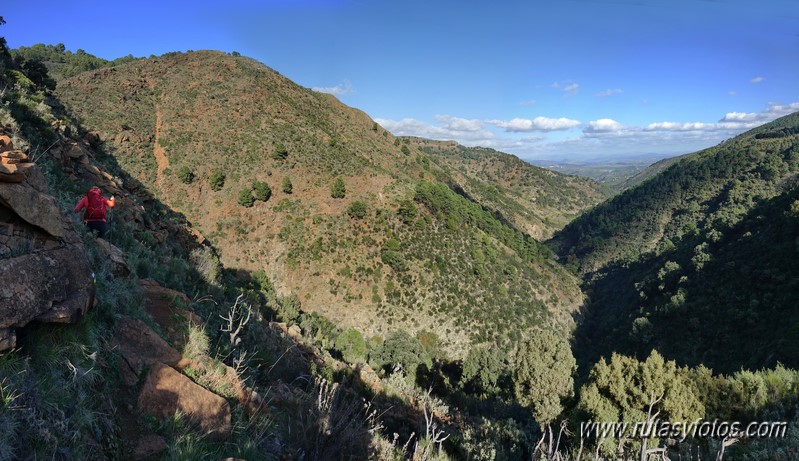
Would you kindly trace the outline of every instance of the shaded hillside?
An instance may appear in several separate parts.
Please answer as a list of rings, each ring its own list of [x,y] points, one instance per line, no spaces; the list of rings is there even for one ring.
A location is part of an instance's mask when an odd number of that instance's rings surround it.
[[[535,238],[545,239],[564,226],[580,213],[602,201],[610,193],[603,186],[587,178],[565,175],[532,165],[514,156],[491,149],[478,147],[466,147],[453,142],[434,141],[418,138],[403,138],[428,154],[433,161],[444,169],[448,175],[444,180],[462,189],[464,193]]]
[[[796,308],[799,293],[799,188],[794,187],[791,191],[759,202],[737,223],[716,236],[703,238],[698,235],[683,239],[672,248],[658,255],[650,253],[630,264],[608,267],[591,286],[588,319],[578,330],[578,338],[584,341],[583,348],[577,348],[591,361],[612,351],[635,355],[645,355],[653,348],[670,357],[693,366],[703,364],[718,372],[731,373],[741,368],[756,369],[783,364],[790,367],[799,367],[799,312]]]
[[[322,313],[343,326],[356,326],[369,336],[383,336],[398,325],[413,331],[431,331],[445,339],[452,351],[461,351],[455,344],[492,338],[498,341],[513,339],[534,324],[551,323],[564,330],[571,324],[570,312],[582,303],[576,279],[554,262],[546,249],[500,221],[480,206],[465,215],[456,210],[471,209],[472,203],[445,188],[450,209],[434,210],[420,199],[419,189],[440,184],[436,178],[450,176],[424,153],[397,140],[363,113],[339,103],[334,97],[302,88],[254,60],[212,52],[177,53],[87,73],[59,83],[58,94],[71,113],[103,141],[119,163],[158,198],[186,215],[193,225],[220,250],[221,261],[228,267],[267,272],[283,295],[294,293],[307,309]],[[489,333],[499,317],[506,319],[500,336]],[[501,274],[510,274],[515,283],[493,280]],[[537,251],[514,249],[517,239]],[[558,189],[579,199],[581,191],[567,192],[568,182]],[[483,219],[494,223],[479,228]]]
[[[796,147],[796,134],[773,138],[758,138],[759,133],[799,121],[799,114],[793,114],[752,131],[738,136],[720,145],[684,157],[661,173],[604,203],[575,220],[554,236],[551,242],[561,256],[578,265],[581,273],[590,273],[613,261],[630,261],[649,251],[659,252],[674,245],[674,240],[697,233],[705,235],[714,231],[722,233],[734,225],[758,202],[778,195],[789,188],[799,166],[799,154]]]
[[[799,271],[796,242],[799,204],[799,136],[792,130],[799,125],[799,114],[793,114],[727,141],[719,146],[685,157],[661,173],[577,219],[553,239],[561,255],[586,275],[589,301],[585,320],[578,331],[578,350],[589,363],[613,351],[644,356],[653,348],[670,357],[692,365],[702,364],[727,373],[744,367],[752,369],[783,363],[796,366],[797,300],[799,296]]]

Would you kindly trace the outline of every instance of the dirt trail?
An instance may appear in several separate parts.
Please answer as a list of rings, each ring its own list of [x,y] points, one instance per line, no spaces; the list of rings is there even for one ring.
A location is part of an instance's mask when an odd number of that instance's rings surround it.
[[[162,122],[161,121],[161,115],[160,106],[156,104],[156,117],[155,136],[153,152],[157,163],[157,182],[161,183],[164,171],[169,165],[169,161],[164,151],[159,142]]]

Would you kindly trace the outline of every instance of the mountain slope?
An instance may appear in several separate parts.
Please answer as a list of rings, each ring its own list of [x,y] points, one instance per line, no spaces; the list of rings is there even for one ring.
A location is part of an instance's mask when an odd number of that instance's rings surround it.
[[[677,156],[660,160],[648,166],[629,178],[623,181],[619,184],[615,186],[616,190],[623,191],[631,188],[641,183],[663,171],[680,160],[683,156]]]
[[[669,241],[697,232],[721,231],[735,224],[757,201],[774,197],[791,186],[799,161],[795,146],[796,135],[791,134],[776,138],[759,138],[758,133],[776,130],[784,124],[798,123],[799,114],[794,114],[738,136],[720,145],[683,157],[676,163],[650,179],[602,204],[572,222],[554,236],[551,242],[560,255],[579,262],[582,274],[592,272],[613,261],[631,260],[649,251],[656,250],[658,244],[669,246]]]
[[[444,180],[454,184],[465,193],[517,227],[536,238],[545,239],[550,237],[580,213],[603,200],[610,191],[591,179],[561,174],[529,164],[514,156],[486,148],[462,146],[452,142],[435,141],[418,138],[404,138],[427,153],[433,161],[447,171],[450,176]]]
[[[585,320],[577,332],[583,359],[591,362],[613,351],[630,354],[646,355],[652,348],[691,365],[703,364],[726,373],[745,367],[755,369],[780,363],[796,366],[799,313],[795,310],[799,292],[799,267],[797,263],[799,189],[799,114],[793,114],[738,136],[718,146],[685,157],[661,173],[578,218],[552,240],[562,257],[572,262],[587,278],[588,303]]]
[[[296,293],[304,309],[321,313],[343,326],[355,326],[367,334],[384,336],[398,325],[411,331],[429,330],[444,338],[453,354],[461,354],[460,344],[486,340],[502,342],[517,338],[533,325],[545,323],[563,331],[572,327],[571,313],[583,302],[576,279],[555,263],[545,247],[492,216],[490,212],[441,185],[437,178],[449,175],[419,150],[400,143],[363,113],[339,103],[334,97],[306,90],[255,61],[214,52],[195,52],[177,53],[86,73],[59,83],[58,94],[71,113],[99,136],[121,165],[163,201],[180,212],[221,251],[221,260],[227,267],[266,272],[282,294]],[[266,182],[272,190],[248,208],[250,195]],[[336,178],[343,180],[343,191],[331,192]]]

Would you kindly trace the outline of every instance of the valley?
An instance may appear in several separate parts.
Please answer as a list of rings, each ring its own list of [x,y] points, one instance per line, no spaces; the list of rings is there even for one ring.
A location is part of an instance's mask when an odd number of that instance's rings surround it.
[[[41,311],[20,320],[13,295],[0,298],[0,428],[0,459],[225,459],[646,459],[647,453],[665,453],[675,459],[793,459],[799,428],[799,311],[799,112],[775,119],[704,150],[645,164],[562,169],[596,179],[541,168],[497,150],[411,136],[395,136],[366,114],[331,95],[305,88],[252,58],[216,51],[192,51],[110,61],[45,45],[25,50],[3,50],[2,163],[0,191],[24,189],[42,203],[52,227],[26,213],[25,200],[0,198],[4,250],[0,262],[7,275],[55,247],[69,247],[80,266],[67,286],[80,294],[78,311],[57,310],[71,298],[44,289],[28,297]],[[604,437],[581,433],[583,422],[652,423],[655,414],[664,421],[784,421],[788,431],[781,438],[735,437]],[[92,236],[72,207],[92,184],[117,197],[106,240]],[[181,395],[180,387],[202,396],[215,413],[205,414]],[[31,291],[38,285],[24,277],[16,284]],[[181,399],[158,394],[167,387]]]

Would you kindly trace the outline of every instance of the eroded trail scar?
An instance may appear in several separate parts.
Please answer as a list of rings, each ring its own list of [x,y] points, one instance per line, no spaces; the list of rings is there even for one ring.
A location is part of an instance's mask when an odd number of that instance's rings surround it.
[[[156,104],[156,116],[155,137],[153,151],[157,165],[157,180],[160,184],[162,180],[164,171],[169,165],[169,161],[164,151],[159,142],[160,138],[161,124],[162,124],[160,106]]]

